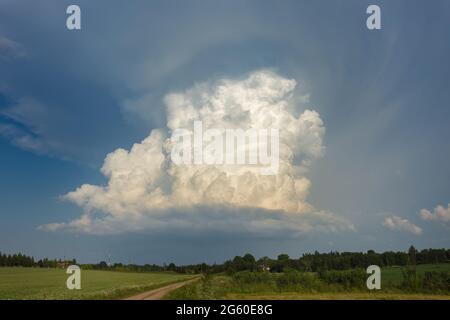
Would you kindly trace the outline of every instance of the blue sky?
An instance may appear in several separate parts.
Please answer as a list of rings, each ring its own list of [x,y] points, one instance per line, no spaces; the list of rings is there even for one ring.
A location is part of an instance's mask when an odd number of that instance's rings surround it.
[[[218,261],[247,252],[260,256],[286,252],[295,257],[303,252],[338,250],[404,250],[412,243],[417,247],[450,247],[449,222],[439,218],[423,219],[419,213],[423,208],[432,212],[440,205],[446,208],[450,202],[450,89],[450,44],[448,40],[450,27],[450,4],[446,1],[282,1],[183,1],[95,1],[76,1],[82,11],[82,31],[68,31],[65,27],[67,1],[41,1],[37,2],[0,0],[0,228],[0,251],[20,251],[39,257],[73,256],[84,262],[105,259],[110,255],[116,261],[144,263]],[[356,229],[330,233],[306,232],[296,237],[239,233],[230,235],[229,231],[155,228],[101,235],[70,230],[46,231],[37,228],[48,223],[73,221],[82,214],[83,208],[59,198],[84,184],[103,185],[109,181],[100,171],[106,155],[118,148],[126,149],[146,138],[153,129],[166,127],[165,97],[167,93],[187,90],[196,83],[211,82],[225,78],[239,78],[260,69],[270,69],[284,79],[296,79],[298,95],[309,95],[308,106],[319,113],[326,129],[323,139],[325,154],[309,167],[306,176],[311,182],[308,199],[315,207],[332,212],[352,223]],[[366,28],[366,9],[369,4],[379,4],[382,14],[382,30],[371,31]],[[411,224],[422,229],[421,235],[411,232]],[[386,219],[390,217],[400,217],[389,225]]]

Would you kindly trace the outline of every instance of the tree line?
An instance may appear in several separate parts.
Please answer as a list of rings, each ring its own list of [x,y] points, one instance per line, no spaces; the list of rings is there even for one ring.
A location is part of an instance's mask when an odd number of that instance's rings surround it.
[[[172,272],[193,274],[204,273],[219,273],[223,272],[232,273],[244,271],[254,271],[283,272],[289,270],[320,272],[334,270],[347,270],[361,268],[366,268],[370,265],[377,265],[381,267],[444,263],[450,262],[450,249],[426,249],[418,251],[412,245],[407,252],[391,251],[378,253],[373,250],[365,252],[344,252],[332,251],[328,253],[306,253],[297,258],[292,258],[287,254],[279,254],[276,259],[265,257],[257,259],[249,252],[243,256],[237,256],[220,264],[208,264],[204,263],[178,266],[173,263],[160,265],[154,264],[147,264],[143,265],[118,263],[110,264],[104,261],[96,264],[81,264],[82,269],[105,270],[128,272]],[[42,259],[37,261],[32,257],[20,253],[9,255],[0,253],[0,266],[43,267],[47,268],[66,267],[71,264],[77,264],[75,259],[70,260]]]
[[[276,260],[266,257],[256,260],[251,254],[247,254],[241,257],[237,256],[232,260],[226,261],[223,266],[224,271],[230,273],[242,271],[251,271],[264,270],[272,272],[282,272],[287,270],[308,271],[317,272],[333,270],[345,270],[361,268],[366,268],[370,265],[377,265],[381,267],[398,266],[404,266],[420,264],[428,264],[445,263],[450,262],[450,249],[426,249],[418,251],[412,245],[407,252],[397,251],[398,252],[390,251],[378,253],[373,250],[369,250],[366,252],[344,252],[332,251],[328,253],[321,253],[317,252],[304,254],[297,259],[292,259],[286,254],[279,254]]]
[[[292,258],[287,254],[279,254],[276,259],[265,257],[256,259],[252,254],[248,253],[242,256],[237,256],[220,264],[206,265],[208,264],[174,267],[174,271],[180,272],[193,271],[207,273],[219,273],[221,272],[234,273],[242,271],[253,271],[282,272],[290,270],[318,272],[334,270],[347,270],[361,268],[366,268],[370,265],[377,265],[381,267],[398,266],[406,266],[420,264],[429,264],[446,263],[450,262],[450,249],[425,249],[420,251],[411,246],[408,251],[387,251],[382,253],[378,253],[373,250],[369,250],[366,252],[343,252],[333,251],[326,253],[315,252],[302,254],[299,258]]]
[[[32,267],[51,268],[64,267],[68,266],[72,264],[76,264],[76,260],[74,259],[69,260],[53,259],[44,258],[36,261],[33,256],[28,256],[24,254],[20,253],[14,254],[4,254],[0,252],[0,267]]]

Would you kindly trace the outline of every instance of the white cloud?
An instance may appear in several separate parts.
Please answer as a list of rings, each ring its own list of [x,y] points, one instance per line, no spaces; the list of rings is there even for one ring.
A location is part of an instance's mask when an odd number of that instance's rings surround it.
[[[43,140],[26,131],[15,126],[10,124],[0,124],[0,135],[4,137],[10,141],[14,145],[22,149],[34,152],[38,154],[43,154],[48,152],[46,144]]]
[[[14,145],[22,149],[33,152],[37,154],[41,154],[54,155],[61,152],[66,151],[67,147],[56,139],[51,139],[47,125],[49,121],[49,111],[47,107],[35,99],[26,97],[22,97],[12,106],[0,110],[0,116],[10,120],[8,123],[0,123],[0,135],[6,138]],[[66,159],[68,157],[61,156]]]
[[[426,209],[422,209],[420,212],[420,215],[423,220],[432,221],[436,221],[449,222],[450,220],[450,203],[449,203],[447,208],[443,207],[444,206],[439,205],[434,209],[433,213]]]
[[[0,58],[2,59],[17,58],[22,58],[27,56],[27,52],[21,44],[2,36],[0,36]]]
[[[386,217],[383,222],[384,226],[391,230],[398,231],[403,231],[412,233],[416,235],[421,235],[423,231],[422,230],[421,228],[412,223],[406,219],[396,216],[389,216],[391,217]]]
[[[211,83],[198,84],[184,92],[170,93],[164,99],[167,109],[167,125],[169,132],[178,128],[192,129],[194,121],[201,120],[205,129],[214,128],[221,130],[232,128],[249,129],[276,128],[280,129],[280,167],[277,175],[263,176],[251,165],[195,165],[177,166],[170,161],[171,143],[163,129],[156,129],[142,142],[134,144],[130,150],[118,149],[107,155],[101,171],[109,180],[106,186],[85,184],[62,197],[85,209],[80,219],[64,224],[48,224],[47,229],[71,229],[94,233],[114,232],[182,225],[190,228],[194,225],[209,228],[220,226],[224,229],[243,224],[256,230],[283,229],[305,232],[315,228],[333,230],[354,229],[352,224],[330,212],[316,210],[307,200],[311,182],[304,175],[311,163],[323,155],[324,149],[322,142],[325,129],[318,113],[307,109],[296,117],[289,111],[294,109],[291,97],[296,84],[295,80],[286,79],[273,72],[264,70],[250,74],[247,78],[238,80],[226,79]],[[210,213],[197,214],[196,209],[204,207],[224,208],[222,215],[211,217]],[[260,214],[248,214],[252,208],[259,209]],[[238,208],[241,214],[229,214]]]
[[[92,214],[84,214],[79,218],[66,223],[51,223],[37,227],[39,230],[50,231],[64,230],[72,232],[81,232],[99,235],[138,231],[161,232],[181,232],[185,234],[193,233],[198,234],[203,232],[207,233],[216,232],[240,235],[244,234],[261,237],[279,237],[292,238],[310,232],[344,232],[355,228],[344,219],[330,212],[318,211],[307,214],[295,215],[280,211],[273,211],[251,208],[237,208],[221,206],[198,206],[188,209],[154,210],[150,213],[137,217],[129,216],[115,217],[111,215],[103,216],[96,216]]]

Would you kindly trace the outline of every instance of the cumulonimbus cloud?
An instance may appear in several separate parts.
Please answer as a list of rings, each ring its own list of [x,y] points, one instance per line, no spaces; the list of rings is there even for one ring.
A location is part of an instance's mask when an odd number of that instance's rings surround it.
[[[395,216],[390,216],[385,218],[383,222],[384,226],[391,230],[398,231],[402,231],[412,233],[416,235],[421,235],[423,232],[421,228],[412,223],[406,219],[393,215]]]
[[[84,212],[81,218],[67,223],[53,223],[40,227],[47,230],[70,229],[93,233],[103,233],[180,226],[188,228],[226,228],[240,227],[256,231],[290,230],[299,233],[319,228],[330,230],[343,230],[354,229],[352,224],[333,213],[315,209],[307,200],[311,182],[304,176],[313,161],[324,155],[323,139],[325,128],[318,112],[306,109],[296,117],[296,107],[292,98],[296,84],[295,80],[287,79],[272,71],[262,70],[251,73],[243,79],[228,79],[198,84],[183,92],[168,93],[165,97],[167,116],[167,128],[153,130],[142,142],[134,144],[130,150],[118,149],[106,156],[101,172],[109,179],[107,185],[97,185],[85,184],[61,197],[83,208]],[[201,121],[205,129],[212,128],[223,130],[232,128],[247,129],[275,128],[279,130],[280,141],[279,171],[274,175],[263,175],[250,165],[175,165],[170,159],[172,144],[169,136],[174,130],[182,128],[192,130],[194,121]],[[200,208],[222,208],[222,214],[213,214]]]

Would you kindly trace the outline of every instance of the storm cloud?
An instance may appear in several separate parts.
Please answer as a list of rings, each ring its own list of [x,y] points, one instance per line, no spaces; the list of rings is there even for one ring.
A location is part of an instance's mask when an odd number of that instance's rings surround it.
[[[83,214],[79,219],[66,223],[53,223],[40,227],[49,230],[68,229],[91,233],[106,233],[158,228],[179,228],[240,229],[252,232],[272,232],[281,230],[296,234],[318,229],[333,230],[350,230],[354,228],[351,223],[331,212],[319,210],[307,201],[311,182],[305,175],[312,163],[324,155],[323,137],[326,130],[318,112],[308,109],[299,111],[293,98],[296,80],[285,78],[270,70],[259,70],[237,79],[225,79],[197,84],[182,92],[171,92],[164,97],[167,114],[167,128],[153,129],[148,137],[139,143],[134,144],[130,150],[118,149],[107,155],[101,171],[108,179],[108,185],[85,184],[61,197],[83,208]],[[279,171],[274,175],[263,175],[251,165],[206,164],[196,165],[176,165],[169,159],[173,145],[168,135],[176,129],[193,127],[194,121],[201,121],[205,129],[215,129],[223,132],[228,128],[251,129],[277,128],[280,133]],[[198,210],[204,207],[220,208],[221,215],[210,214],[208,210]]]

